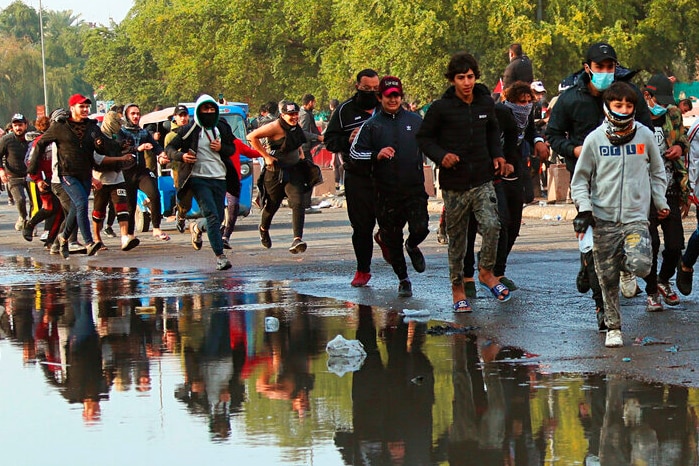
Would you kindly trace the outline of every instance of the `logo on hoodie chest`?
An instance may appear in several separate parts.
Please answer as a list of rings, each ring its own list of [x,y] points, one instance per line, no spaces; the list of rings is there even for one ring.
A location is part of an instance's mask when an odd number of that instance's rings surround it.
[[[625,145],[616,146],[612,145],[608,145],[600,146],[600,155],[603,157],[615,156],[628,155],[645,155],[646,151],[645,144],[629,144]]]

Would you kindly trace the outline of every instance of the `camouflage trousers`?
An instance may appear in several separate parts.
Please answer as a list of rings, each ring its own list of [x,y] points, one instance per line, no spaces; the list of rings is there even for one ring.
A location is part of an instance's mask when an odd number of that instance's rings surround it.
[[[496,194],[492,181],[466,191],[443,190],[443,194],[447,232],[449,238],[448,257],[451,285],[458,285],[463,283],[463,277],[464,257],[466,253],[469,221],[472,212],[478,223],[478,233],[482,236],[482,240],[479,263],[479,267],[490,271],[494,268],[501,225],[499,219]]]
[[[641,221],[622,224],[614,222],[596,220],[596,224],[593,230],[593,253],[595,268],[602,292],[604,304],[604,320],[609,330],[621,329],[621,320],[619,300],[619,287],[620,271],[630,272],[640,277],[646,277],[650,272],[652,261],[652,250],[650,234],[647,221]]]

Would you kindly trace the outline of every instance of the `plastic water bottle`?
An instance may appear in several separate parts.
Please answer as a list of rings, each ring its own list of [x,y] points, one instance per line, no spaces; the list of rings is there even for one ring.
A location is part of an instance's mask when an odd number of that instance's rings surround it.
[[[586,253],[592,250],[593,246],[593,229],[591,225],[589,225],[585,233],[579,240],[579,249],[581,253]]]

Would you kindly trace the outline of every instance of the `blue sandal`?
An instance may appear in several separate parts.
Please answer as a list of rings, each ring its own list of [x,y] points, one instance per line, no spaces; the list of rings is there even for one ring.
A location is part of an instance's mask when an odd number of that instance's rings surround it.
[[[464,299],[453,304],[453,309],[455,313],[465,313],[472,312],[472,309],[468,300]]]
[[[503,303],[508,301],[511,297],[511,293],[509,289],[505,285],[501,283],[497,283],[496,285],[491,288],[486,284],[479,281],[480,285],[482,286],[491,292],[498,302]],[[504,295],[504,291],[508,291],[508,293]]]

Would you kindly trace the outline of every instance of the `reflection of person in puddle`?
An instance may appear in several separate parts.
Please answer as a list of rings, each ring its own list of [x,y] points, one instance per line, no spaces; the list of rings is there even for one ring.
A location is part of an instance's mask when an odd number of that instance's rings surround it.
[[[320,320],[299,309],[294,314],[290,323],[280,319],[280,328],[278,332],[266,334],[267,343],[270,347],[272,356],[260,374],[256,382],[256,391],[269,399],[284,400],[291,400],[291,408],[302,418],[306,415],[310,408],[310,392],[314,386],[315,377],[310,372],[310,359],[313,354],[317,354],[320,347],[319,336]]]
[[[65,387],[62,392],[63,396],[71,403],[83,403],[83,419],[87,422],[94,422],[99,421],[101,413],[100,400],[105,397],[108,389],[102,370],[102,354],[98,335],[93,318],[91,303],[88,296],[80,296],[80,289],[71,289],[67,293],[71,301],[71,306],[67,307],[67,312],[66,320],[72,323],[66,345],[67,370]],[[72,311],[72,316],[67,313]]]
[[[422,350],[425,339],[426,324],[413,321],[408,324],[401,322],[389,321],[383,333],[388,351],[388,359],[385,371],[386,387],[391,387],[387,396],[385,432],[388,450],[391,460],[396,464],[427,464],[431,463],[432,429],[432,407],[434,403],[434,373],[433,366]],[[390,320],[402,318],[394,313],[388,316]]]

